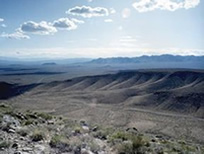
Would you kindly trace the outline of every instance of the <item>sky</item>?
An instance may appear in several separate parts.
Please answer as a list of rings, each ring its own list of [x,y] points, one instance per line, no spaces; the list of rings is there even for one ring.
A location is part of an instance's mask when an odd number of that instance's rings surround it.
[[[204,55],[204,1],[198,0],[14,0],[0,0],[0,57],[27,58],[87,58],[110,57],[135,57],[143,55],[158,55],[163,54],[186,55]]]

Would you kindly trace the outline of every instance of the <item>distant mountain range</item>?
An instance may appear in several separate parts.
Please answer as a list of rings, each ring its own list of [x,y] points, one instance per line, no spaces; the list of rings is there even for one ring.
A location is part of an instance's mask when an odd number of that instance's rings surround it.
[[[134,57],[130,58],[126,57],[106,58],[101,58],[95,59],[89,62],[89,63],[98,64],[116,64],[133,63],[138,63],[161,62],[197,62],[203,62],[204,64],[204,56],[183,56],[175,55],[165,54],[167,55],[150,56],[144,56],[146,55],[139,57]]]
[[[93,60],[90,58],[67,58],[59,59],[61,58],[57,59],[49,59],[41,58],[43,59],[31,58],[19,58],[5,57],[1,57],[0,55],[0,65],[11,65],[16,66],[14,65],[19,65],[23,64],[23,65],[27,64],[36,65],[49,65],[66,64],[71,64],[87,62]]]

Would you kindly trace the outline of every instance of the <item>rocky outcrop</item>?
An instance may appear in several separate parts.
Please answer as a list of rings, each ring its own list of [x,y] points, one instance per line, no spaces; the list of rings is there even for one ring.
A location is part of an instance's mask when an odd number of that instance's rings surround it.
[[[21,113],[4,104],[0,104],[0,154],[74,154],[133,154],[137,153],[146,154],[150,153],[154,154],[161,153],[203,153],[204,151],[201,145],[175,140],[171,138],[160,135],[142,134],[138,131],[136,127],[124,129],[114,128],[103,128],[99,126],[89,124],[85,121],[78,122],[69,120],[63,117],[58,117],[50,115],[50,114],[33,112],[29,111]]]

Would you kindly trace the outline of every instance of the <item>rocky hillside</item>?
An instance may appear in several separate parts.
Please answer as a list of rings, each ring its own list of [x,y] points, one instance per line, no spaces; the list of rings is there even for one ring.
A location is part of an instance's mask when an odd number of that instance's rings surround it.
[[[61,97],[69,97],[69,100],[78,100],[79,102],[87,100],[90,102],[94,99],[96,103],[101,104],[122,104],[126,106],[133,107],[138,107],[148,109],[153,109],[157,111],[168,111],[180,113],[193,115],[202,118],[204,117],[204,73],[197,71],[160,71],[125,71],[114,74],[101,75],[95,76],[91,76],[76,78],[70,80],[57,82],[53,82],[41,85],[34,89],[30,94],[30,96],[34,95],[39,97],[43,96],[48,93],[52,94],[49,97],[61,95]]]
[[[187,142],[183,140],[177,140],[163,135],[141,134],[135,127],[123,129],[115,128],[105,128],[98,125],[90,124],[86,123],[86,121],[73,121],[63,117],[54,116],[49,114],[29,111],[23,112],[15,110],[10,106],[4,104],[0,104],[0,154],[71,154],[154,154],[183,153],[200,154],[204,153],[204,148],[200,145]]]

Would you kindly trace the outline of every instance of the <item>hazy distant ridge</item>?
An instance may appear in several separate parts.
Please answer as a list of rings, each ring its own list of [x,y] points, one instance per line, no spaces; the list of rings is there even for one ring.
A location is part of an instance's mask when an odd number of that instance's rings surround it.
[[[99,64],[115,64],[132,63],[136,63],[153,62],[203,62],[204,64],[204,56],[185,56],[175,55],[165,54],[167,55],[150,56],[146,56],[146,55],[138,57],[131,57],[133,58],[126,57],[102,58],[95,59],[91,61],[90,62],[90,63]]]

